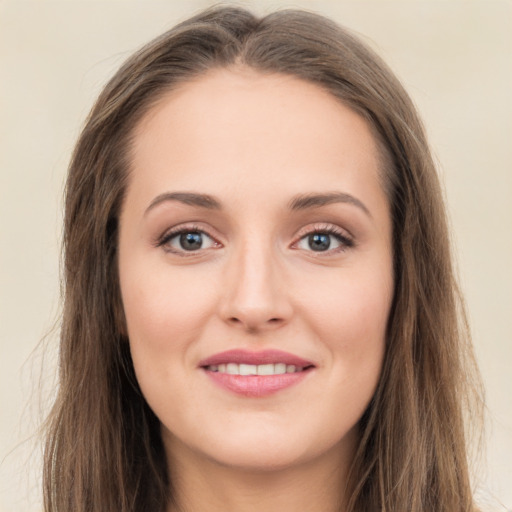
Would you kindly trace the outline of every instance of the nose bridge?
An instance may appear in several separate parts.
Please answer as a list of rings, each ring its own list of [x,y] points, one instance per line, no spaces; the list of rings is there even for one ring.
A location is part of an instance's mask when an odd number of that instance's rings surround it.
[[[236,324],[250,330],[260,330],[283,324],[290,317],[291,309],[283,284],[277,254],[268,238],[264,239],[257,237],[247,237],[233,252],[230,259],[223,308],[224,319],[232,324]]]

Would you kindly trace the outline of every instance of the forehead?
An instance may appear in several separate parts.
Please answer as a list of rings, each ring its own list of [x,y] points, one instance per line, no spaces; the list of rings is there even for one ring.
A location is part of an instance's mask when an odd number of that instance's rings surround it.
[[[243,182],[256,190],[261,183],[272,184],[277,187],[291,180],[299,193],[319,179],[324,187],[335,189],[341,170],[351,170],[345,176],[345,186],[350,188],[351,181],[363,178],[378,180],[379,160],[375,140],[365,120],[328,92],[318,86],[291,76],[279,74],[264,74],[244,67],[212,70],[196,79],[182,84],[162,97],[135,127],[132,151],[132,180],[141,186],[153,176],[155,182],[163,186],[164,181],[172,177],[174,185],[179,188],[209,187],[213,189]]]

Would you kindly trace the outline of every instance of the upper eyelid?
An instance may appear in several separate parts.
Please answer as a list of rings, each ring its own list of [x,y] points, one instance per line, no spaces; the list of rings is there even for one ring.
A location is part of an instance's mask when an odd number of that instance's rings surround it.
[[[170,255],[173,254],[177,257],[184,258],[198,258],[205,255],[206,251],[223,247],[223,244],[215,237],[209,234],[206,230],[192,226],[178,226],[169,229],[162,234],[153,245],[155,248],[164,250],[164,252]],[[171,246],[170,242],[179,235],[188,232],[196,232],[207,236],[213,243],[213,247],[202,247],[196,250],[188,251],[184,249]]]
[[[212,234],[206,229],[197,225],[196,223],[187,224],[185,223],[170,228],[166,230],[160,235],[156,239],[154,245],[159,246],[163,245],[176,236],[186,232],[197,232],[207,236],[213,240],[217,243],[221,243],[216,236]]]
[[[309,224],[299,229],[296,233],[294,237],[297,241],[313,233],[321,232],[325,232],[333,234],[337,234],[342,236],[353,241],[354,237],[352,233],[348,230],[338,225],[333,223],[318,222],[316,223]]]
[[[290,248],[297,250],[300,242],[310,235],[317,233],[325,233],[336,238],[341,245],[341,247],[329,249],[323,252],[307,251],[315,255],[315,257],[327,257],[339,252],[354,248],[356,245],[354,236],[347,230],[336,224],[330,223],[324,223],[320,222],[312,225],[308,225],[304,227],[296,234],[293,242],[291,243]]]
[[[355,238],[350,231],[336,224],[328,222],[315,222],[304,226],[297,230],[293,237],[292,245],[297,244],[300,240],[309,235],[314,233],[325,232],[335,236],[337,235],[348,240],[354,244]],[[172,227],[166,230],[155,239],[155,246],[163,245],[172,238],[184,232],[198,232],[207,236],[219,244],[224,245],[219,236],[212,233],[213,229],[208,229],[207,227],[201,226],[202,222],[185,222]]]

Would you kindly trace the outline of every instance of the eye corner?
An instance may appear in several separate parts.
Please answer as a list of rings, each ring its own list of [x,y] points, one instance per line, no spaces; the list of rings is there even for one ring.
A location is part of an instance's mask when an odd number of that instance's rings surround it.
[[[290,248],[294,250],[302,250],[316,256],[332,256],[346,251],[353,248],[355,244],[354,238],[348,231],[330,223],[321,223],[307,226],[300,230]]]
[[[180,225],[167,230],[155,240],[153,245],[157,248],[163,249],[166,253],[176,255],[182,257],[190,257],[202,255],[207,251],[214,249],[219,249],[223,247],[222,242],[203,227],[195,225]]]

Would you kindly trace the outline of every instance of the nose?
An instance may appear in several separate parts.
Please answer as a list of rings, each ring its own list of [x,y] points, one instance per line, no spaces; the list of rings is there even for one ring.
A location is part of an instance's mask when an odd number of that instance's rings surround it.
[[[277,257],[270,249],[254,243],[252,247],[246,246],[237,251],[229,261],[224,277],[224,284],[219,305],[219,313],[224,321],[234,327],[242,329],[250,333],[258,333],[279,328],[288,323],[292,315],[293,310],[283,278],[283,273],[278,263]]]

